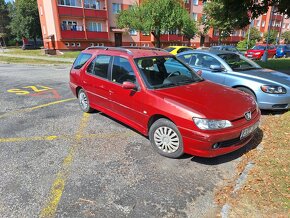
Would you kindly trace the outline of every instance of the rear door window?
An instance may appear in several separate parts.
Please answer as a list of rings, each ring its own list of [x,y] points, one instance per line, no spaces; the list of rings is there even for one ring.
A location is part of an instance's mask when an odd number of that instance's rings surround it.
[[[79,69],[90,59],[92,55],[90,54],[85,53],[81,53],[76,59],[73,65],[74,70],[75,69]]]
[[[87,69],[87,73],[100,77],[107,79],[108,77],[108,71],[110,63],[111,57],[112,56],[103,55],[99,55],[90,63]]]

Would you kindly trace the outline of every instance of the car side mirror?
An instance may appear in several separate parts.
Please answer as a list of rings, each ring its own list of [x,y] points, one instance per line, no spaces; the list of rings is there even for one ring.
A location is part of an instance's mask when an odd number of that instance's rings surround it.
[[[220,66],[222,65],[210,65],[210,67],[211,71],[216,72],[220,72],[224,69]]]
[[[137,88],[136,84],[135,84],[131,82],[125,81],[124,83],[123,81],[122,88],[125,89],[137,90]]]
[[[198,70],[196,73],[200,76],[202,76],[202,70]]]

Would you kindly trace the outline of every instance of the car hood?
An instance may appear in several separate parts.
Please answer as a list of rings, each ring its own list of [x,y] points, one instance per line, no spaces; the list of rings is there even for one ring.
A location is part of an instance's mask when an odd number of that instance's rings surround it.
[[[286,74],[281,72],[268,69],[253,69],[255,70],[251,70],[236,72],[232,72],[232,74],[239,75],[241,76],[264,81],[265,84],[264,85],[270,84],[277,83],[285,85],[289,87],[290,87],[290,76]]]
[[[157,95],[165,100],[168,104],[173,105],[178,108],[183,110],[187,110],[193,117],[197,117],[210,119],[233,120],[243,117],[245,112],[254,110],[256,106],[253,98],[249,95],[234,89],[230,88],[207,81],[202,81],[202,82],[186,85],[162,89],[156,90],[154,91]]]

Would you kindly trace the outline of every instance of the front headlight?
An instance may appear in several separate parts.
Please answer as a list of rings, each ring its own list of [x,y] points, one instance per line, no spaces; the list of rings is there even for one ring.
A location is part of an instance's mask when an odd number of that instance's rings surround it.
[[[263,85],[262,87],[261,85],[261,90],[266,93],[275,94],[286,94],[287,90],[285,88],[281,86],[267,85]]]
[[[260,55],[262,53],[260,52],[255,52],[255,55]]]
[[[213,120],[197,118],[193,118],[194,123],[198,126],[197,127],[203,130],[214,130],[221,129],[225,128],[230,127],[232,126],[231,122],[227,120]]]

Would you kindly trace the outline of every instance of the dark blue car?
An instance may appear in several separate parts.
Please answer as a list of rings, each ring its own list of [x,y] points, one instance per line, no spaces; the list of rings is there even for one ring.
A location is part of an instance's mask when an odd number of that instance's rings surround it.
[[[276,56],[275,54],[276,58],[286,57],[284,58],[289,57],[290,57],[290,44],[286,44],[288,45],[280,45],[278,46],[276,52]]]

